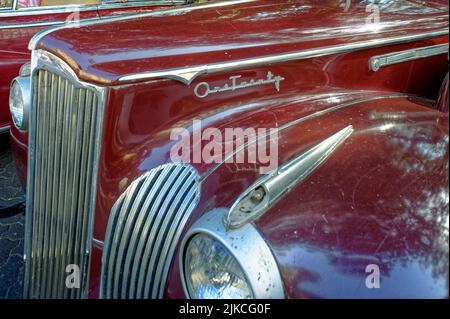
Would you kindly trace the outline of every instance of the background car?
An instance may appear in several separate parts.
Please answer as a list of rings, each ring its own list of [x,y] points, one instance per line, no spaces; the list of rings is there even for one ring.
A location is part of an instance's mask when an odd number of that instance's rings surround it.
[[[47,27],[62,24],[67,22],[86,21],[93,19],[100,19],[105,17],[144,12],[164,7],[186,3],[190,1],[173,1],[131,0],[125,1],[113,0],[25,0],[0,0],[0,127],[0,134],[8,132],[11,119],[8,104],[10,85],[13,78],[17,76],[22,65],[30,61],[30,52],[28,48],[28,43],[33,35]],[[22,143],[26,140],[26,136],[20,136]]]

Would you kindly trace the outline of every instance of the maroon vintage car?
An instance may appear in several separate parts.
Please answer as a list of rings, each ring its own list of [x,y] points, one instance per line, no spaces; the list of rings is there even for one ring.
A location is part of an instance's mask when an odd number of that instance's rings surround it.
[[[41,32],[31,40],[32,57],[31,76],[18,79],[12,90],[12,109],[22,117],[29,135],[25,259],[25,297],[32,298],[385,298],[448,297],[449,254],[448,117],[448,1],[308,1],[239,0],[195,5],[82,24],[77,30],[64,26]],[[25,146],[14,143],[16,156],[25,168]],[[15,105],[30,104],[29,115]]]
[[[99,19],[104,17],[147,12],[153,9],[187,3],[191,1],[171,0],[167,1],[141,0],[127,0],[123,1],[117,0],[0,0],[0,127],[0,134],[8,132],[11,118],[8,106],[8,100],[11,81],[18,75],[20,68],[30,60],[30,52],[27,47],[32,36],[44,28],[54,25]],[[29,64],[20,71],[24,74],[29,71]]]

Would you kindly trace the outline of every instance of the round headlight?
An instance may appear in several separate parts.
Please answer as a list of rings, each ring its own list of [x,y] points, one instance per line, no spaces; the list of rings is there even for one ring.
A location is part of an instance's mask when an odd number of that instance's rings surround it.
[[[184,272],[186,276],[186,284],[190,298],[203,299],[245,299],[254,298],[253,292],[241,267],[237,261],[229,251],[219,242],[209,236],[202,234],[197,234],[189,241],[185,255],[185,267]]]
[[[180,246],[179,267],[184,293],[187,298],[232,298],[241,299],[246,298],[263,299],[284,298],[284,287],[277,264],[269,246],[252,223],[246,223],[235,229],[228,229],[223,221],[229,210],[228,208],[216,208],[202,215],[191,227],[185,235]]]
[[[16,77],[11,84],[9,101],[10,109],[14,125],[21,131],[26,131],[28,126],[28,114],[30,102],[30,81],[29,77]]]

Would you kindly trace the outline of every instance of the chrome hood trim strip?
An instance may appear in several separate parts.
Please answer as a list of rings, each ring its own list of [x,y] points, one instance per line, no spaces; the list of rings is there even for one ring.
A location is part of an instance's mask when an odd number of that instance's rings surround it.
[[[166,5],[169,6],[179,4],[185,4],[187,0],[161,0],[157,1],[147,0],[134,2],[124,3],[119,2],[107,4],[109,3],[97,5],[79,5],[75,4],[71,5],[60,5],[40,7],[33,7],[16,9],[17,4],[15,4],[13,9],[4,9],[0,8],[0,17],[5,17],[28,16],[51,14],[60,13],[69,13],[79,11],[79,12],[109,9],[132,8],[136,7],[149,6],[162,6]]]
[[[194,79],[201,75],[232,71],[245,68],[256,67],[272,64],[307,59],[317,57],[337,54],[363,50],[382,46],[398,44],[427,39],[439,36],[448,35],[449,29],[447,28],[441,30],[405,36],[400,36],[388,38],[357,42],[346,44],[317,48],[294,52],[289,53],[265,56],[219,63],[201,65],[189,67],[132,74],[121,77],[118,81],[123,82],[142,80],[151,80],[161,78],[166,78],[176,80],[187,85],[191,84]]]

